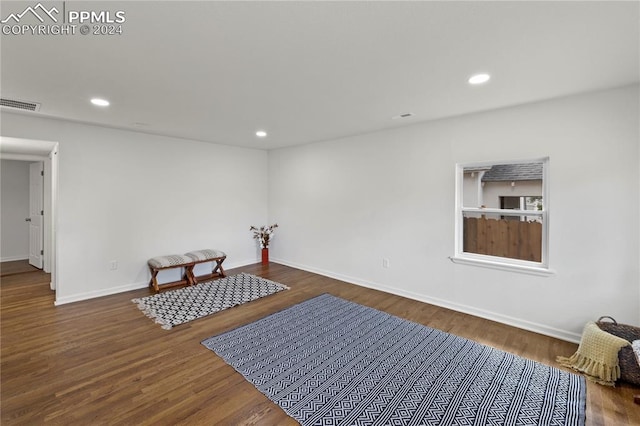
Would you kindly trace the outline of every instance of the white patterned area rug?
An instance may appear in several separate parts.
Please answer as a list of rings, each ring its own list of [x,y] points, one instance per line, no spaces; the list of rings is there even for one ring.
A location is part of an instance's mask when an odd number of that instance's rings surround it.
[[[583,377],[375,310],[328,294],[324,294],[234,330],[204,340],[202,344],[223,358],[259,390],[302,425],[549,425],[585,425],[586,384]]]
[[[246,273],[201,283],[196,285],[132,300],[144,314],[153,319],[165,329],[170,329],[174,326],[181,324],[248,302],[288,289],[285,285]]]

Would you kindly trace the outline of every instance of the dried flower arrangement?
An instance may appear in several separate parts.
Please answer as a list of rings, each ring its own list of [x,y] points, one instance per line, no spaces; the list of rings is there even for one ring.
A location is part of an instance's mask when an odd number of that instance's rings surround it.
[[[262,226],[259,228],[252,226],[250,227],[250,231],[253,231],[253,238],[259,241],[261,248],[268,248],[271,239],[274,233],[274,229],[278,227],[278,224],[274,224],[270,226]]]

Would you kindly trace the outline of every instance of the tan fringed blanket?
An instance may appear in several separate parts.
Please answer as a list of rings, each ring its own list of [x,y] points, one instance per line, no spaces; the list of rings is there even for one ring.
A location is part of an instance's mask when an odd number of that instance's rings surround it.
[[[584,373],[587,378],[600,384],[611,386],[615,386],[615,382],[620,376],[620,369],[618,359],[618,353],[621,348],[629,345],[628,341],[601,330],[594,322],[588,322],[584,328],[580,344],[576,353],[569,358],[558,356],[556,360],[562,365]]]

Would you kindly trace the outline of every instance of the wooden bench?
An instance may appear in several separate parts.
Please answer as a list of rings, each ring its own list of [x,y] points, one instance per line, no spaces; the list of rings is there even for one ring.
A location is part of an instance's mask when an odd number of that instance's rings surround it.
[[[192,259],[193,265],[192,267],[188,269],[191,276],[192,283],[196,285],[199,281],[208,280],[215,278],[225,277],[224,268],[223,270],[222,263],[226,258],[226,254],[221,251],[213,249],[204,249],[202,250],[194,251],[184,254]],[[212,261],[212,269],[211,273],[199,276],[195,276],[193,270],[196,264],[207,263]]]
[[[195,251],[182,255],[170,255],[154,257],[148,260],[148,266],[152,276],[148,285],[154,289],[156,293],[160,291],[160,287],[165,288],[186,285],[194,285],[198,283],[198,280],[204,280],[225,276],[222,264],[226,258],[226,254],[222,251],[209,249]],[[164,283],[159,283],[157,279],[158,273],[163,270],[174,269],[177,268],[184,268],[184,272],[180,280]],[[195,277],[194,270],[195,265],[209,262],[213,262],[212,273]]]

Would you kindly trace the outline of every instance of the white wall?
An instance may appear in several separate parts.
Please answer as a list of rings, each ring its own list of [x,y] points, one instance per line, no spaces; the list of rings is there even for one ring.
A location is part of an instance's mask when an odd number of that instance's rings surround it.
[[[2,112],[2,136],[59,141],[58,244],[58,304],[146,286],[148,275],[146,260],[152,256],[207,247],[220,248],[228,253],[227,268],[258,261],[258,252],[247,226],[277,222],[281,225],[270,248],[273,260],[445,306],[576,341],[585,321],[608,313],[624,323],[640,323],[639,237],[640,229],[638,86],[634,86],[427,123],[343,139],[266,152],[117,130]],[[537,158],[550,156],[550,265],[557,273],[549,278],[450,263],[448,256],[453,254],[454,167],[456,163]],[[111,259],[119,262],[117,271],[108,270]],[[390,269],[382,268],[382,258],[390,258]]]
[[[0,167],[0,207],[1,211],[0,230],[0,262],[29,259],[29,229],[28,224],[25,220],[29,215],[29,162],[9,160],[0,160]]]
[[[59,141],[58,204],[57,242],[58,246],[58,285],[55,303],[65,303],[146,286],[150,277],[146,263],[149,257],[206,248],[215,248],[225,251],[228,256],[225,266],[229,268],[258,261],[258,250],[249,230],[249,225],[267,223],[267,159],[265,151],[232,147],[125,131],[18,114],[2,112],[2,136]],[[111,260],[118,261],[118,270],[109,270]]]
[[[585,322],[606,314],[626,323],[640,324],[639,224],[639,126],[638,85],[426,123],[402,128],[269,152],[269,222],[279,222],[278,236],[271,248],[273,259],[290,265],[497,320],[577,342]],[[448,259],[454,252],[454,176],[456,163],[538,158],[550,156],[550,266],[557,273],[547,277],[455,264]],[[390,259],[390,269],[383,268],[382,258]]]

